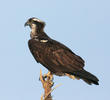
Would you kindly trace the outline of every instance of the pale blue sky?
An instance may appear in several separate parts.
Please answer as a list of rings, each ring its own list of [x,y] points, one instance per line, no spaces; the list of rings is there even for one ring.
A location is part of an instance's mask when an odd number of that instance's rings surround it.
[[[42,86],[39,80],[39,76],[40,68],[43,70],[43,74],[48,71],[41,65],[36,63],[29,50],[27,43],[30,37],[30,31],[29,27],[24,28],[24,24],[27,20],[29,18],[34,16],[46,22],[45,32],[51,37],[61,42],[69,47],[73,51],[84,59],[86,63],[85,69],[96,75],[100,79],[99,86],[94,85],[90,86],[85,83],[81,80],[72,80],[67,77],[54,77],[55,85],[62,83],[62,86],[53,91],[52,95],[54,100],[110,100],[110,77],[109,79],[110,73],[110,35],[110,0],[29,0],[2,0],[0,3],[0,43],[0,62],[1,60],[0,67],[0,100],[40,100],[40,97],[43,92]]]

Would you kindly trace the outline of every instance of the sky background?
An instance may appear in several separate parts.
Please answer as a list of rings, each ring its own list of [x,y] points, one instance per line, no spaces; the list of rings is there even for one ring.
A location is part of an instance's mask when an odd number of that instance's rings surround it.
[[[41,82],[39,81],[39,77],[40,69],[42,69],[43,73],[46,73],[47,71],[43,66],[37,63],[32,56],[28,48],[28,44],[27,43],[30,37],[30,31],[29,27],[24,28],[24,23],[31,17],[36,17],[46,22],[45,32],[52,38],[64,44],[70,48],[74,52],[82,57],[86,61],[85,69],[94,74],[99,78],[99,86],[93,85],[90,86],[81,80],[73,80],[66,77],[62,77],[54,76],[55,86],[62,83],[62,85],[52,92],[53,100],[110,100],[110,0],[1,0],[0,3],[0,100],[40,100],[41,94],[43,94],[43,90]]]

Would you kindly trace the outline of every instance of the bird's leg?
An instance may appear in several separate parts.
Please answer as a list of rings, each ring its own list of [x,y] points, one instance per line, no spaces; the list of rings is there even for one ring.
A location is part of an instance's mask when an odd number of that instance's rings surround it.
[[[72,75],[66,73],[64,74],[74,80],[76,78],[74,77],[76,76]]]

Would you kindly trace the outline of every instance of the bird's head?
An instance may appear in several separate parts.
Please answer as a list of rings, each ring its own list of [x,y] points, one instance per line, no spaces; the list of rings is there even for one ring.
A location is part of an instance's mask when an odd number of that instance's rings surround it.
[[[46,23],[42,21],[37,18],[33,17],[31,18],[29,18],[27,22],[26,22],[24,26],[30,26],[31,29],[33,29],[33,28],[40,31],[44,29],[45,24]]]

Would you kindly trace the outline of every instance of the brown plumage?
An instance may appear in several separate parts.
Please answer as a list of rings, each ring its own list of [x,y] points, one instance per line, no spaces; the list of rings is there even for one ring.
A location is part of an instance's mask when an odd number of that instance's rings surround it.
[[[79,79],[83,79],[86,83],[90,84],[94,83],[94,84],[98,85],[98,81],[99,81],[97,77],[90,73],[84,70],[84,60],[79,56],[74,53],[68,48],[64,45],[54,40],[47,36],[43,29],[45,25],[45,23],[36,18],[30,18],[25,24],[25,25],[29,25],[32,30],[31,33],[31,38],[28,43],[29,47],[30,50],[36,61],[40,63],[44,66],[52,73],[59,76],[70,75],[70,76],[73,75],[77,78]]]

